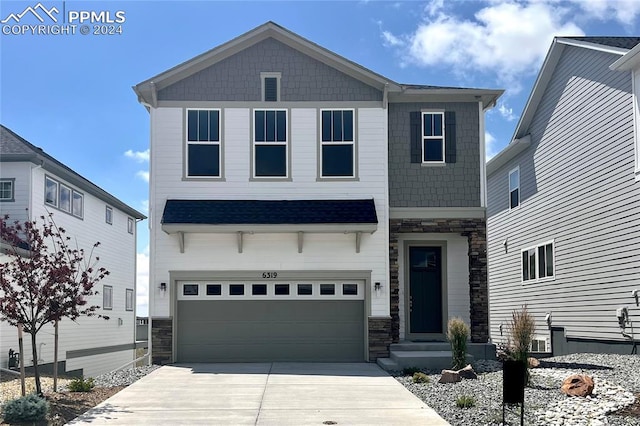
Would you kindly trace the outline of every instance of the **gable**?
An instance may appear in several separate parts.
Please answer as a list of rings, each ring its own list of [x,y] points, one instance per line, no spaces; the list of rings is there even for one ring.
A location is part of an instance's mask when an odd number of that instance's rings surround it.
[[[281,72],[280,88],[282,101],[381,101],[383,96],[381,91],[339,71],[273,38],[267,38],[243,50],[158,91],[158,101],[261,101],[261,72]]]

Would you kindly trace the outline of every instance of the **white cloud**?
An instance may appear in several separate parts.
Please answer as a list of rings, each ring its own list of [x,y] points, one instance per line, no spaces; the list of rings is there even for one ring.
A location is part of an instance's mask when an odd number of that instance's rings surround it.
[[[498,153],[498,150],[496,146],[496,142],[497,142],[494,136],[488,132],[486,132],[485,135],[485,145],[486,161],[490,160],[493,157]]]
[[[136,258],[137,262],[136,293],[137,316],[148,316],[149,300],[149,248],[148,245],[142,253],[137,253]]]
[[[386,47],[395,47],[404,45],[405,43],[403,40],[398,37],[394,36],[393,34],[388,31],[383,31],[381,35],[383,39],[383,45]]]
[[[615,20],[626,26],[631,26],[636,18],[640,13],[640,2],[637,0],[618,0],[614,1],[608,0],[570,0],[590,17],[603,21],[608,20]]]
[[[149,182],[149,173],[150,172],[141,170],[136,173],[136,176],[147,182]]]
[[[425,10],[426,18],[407,38],[408,42],[406,47],[395,45],[403,50],[404,61],[422,66],[447,66],[460,75],[465,75],[480,72],[495,73],[502,84],[514,84],[524,75],[535,75],[555,35],[584,35],[582,29],[568,19],[570,9],[559,2],[532,1],[526,2],[508,1],[492,1],[476,13],[472,19],[465,19],[453,14],[447,14],[443,8],[443,3],[439,1],[432,1]],[[391,34],[383,35],[383,39],[388,40],[402,40],[403,36]]]
[[[502,117],[506,119],[508,121],[512,121],[516,119],[517,118],[515,114],[513,113],[513,109],[508,107],[503,103],[500,103],[498,110]]]
[[[144,151],[134,151],[130,149],[123,154],[128,158],[133,159],[139,163],[148,162],[150,157],[150,150],[148,149]]]

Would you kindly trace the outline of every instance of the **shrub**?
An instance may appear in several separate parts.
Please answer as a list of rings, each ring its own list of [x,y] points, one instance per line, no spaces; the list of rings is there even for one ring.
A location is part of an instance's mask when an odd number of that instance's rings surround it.
[[[30,423],[45,420],[49,407],[48,403],[45,399],[40,397],[35,394],[30,394],[10,401],[5,404],[3,408],[3,412],[4,422],[11,423]]]
[[[429,383],[430,379],[427,374],[420,372],[415,372],[413,375],[412,379],[414,383]]]
[[[528,384],[529,380],[528,361],[529,351],[535,331],[535,321],[533,317],[528,311],[526,305],[520,310],[514,310],[512,313],[512,318],[509,324],[509,346],[507,354],[514,360],[519,361],[524,363],[527,369],[526,370],[525,384]]]
[[[455,317],[449,320],[447,328],[447,338],[451,345],[453,357],[453,369],[457,370],[466,366],[466,354],[467,342],[470,332],[469,328],[465,322],[459,317]]]
[[[471,396],[462,395],[457,397],[456,402],[456,406],[459,408],[469,408],[474,407],[476,403],[475,399]]]
[[[92,390],[95,386],[93,378],[87,378],[85,381],[84,377],[78,377],[80,378],[75,378],[71,380],[67,386],[70,392],[88,392]]]
[[[411,376],[418,372],[420,372],[420,369],[417,367],[405,367],[407,368],[403,368],[403,375],[407,376],[411,375]]]

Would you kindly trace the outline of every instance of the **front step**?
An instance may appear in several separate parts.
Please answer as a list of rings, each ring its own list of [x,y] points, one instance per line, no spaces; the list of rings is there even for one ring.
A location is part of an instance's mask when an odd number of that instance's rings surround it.
[[[449,342],[403,342],[390,345],[390,358],[379,358],[377,362],[379,366],[387,371],[397,370],[396,371],[406,368],[417,368],[438,371],[451,368],[453,363],[451,348]],[[486,343],[469,343],[467,345],[467,363],[471,363],[476,359],[495,359],[495,345]]]

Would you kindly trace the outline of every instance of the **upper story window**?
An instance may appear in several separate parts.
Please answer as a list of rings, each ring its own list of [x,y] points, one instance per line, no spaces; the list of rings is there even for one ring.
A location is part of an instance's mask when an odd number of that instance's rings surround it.
[[[109,285],[104,285],[103,288],[103,309],[105,309],[109,310],[113,308],[113,287]]]
[[[535,281],[554,277],[554,242],[550,241],[537,246],[532,247],[522,250],[521,262],[522,270],[522,282],[528,282]]]
[[[198,178],[217,178],[221,177],[221,153],[220,120],[220,110],[201,110],[192,109],[187,110],[186,161],[186,176]]]
[[[517,167],[509,172],[509,188],[510,210],[520,205],[520,186],[519,167]]]
[[[129,234],[133,234],[134,232],[134,219],[129,217],[127,221],[127,230]]]
[[[287,114],[287,110],[254,110],[253,166],[253,178],[260,178],[267,177],[276,178],[288,178],[288,137]]]
[[[106,205],[105,214],[105,221],[106,223],[111,225],[113,222],[113,210],[111,207],[107,206]]]
[[[67,213],[79,218],[83,218],[83,194],[48,176],[45,176],[45,203],[49,205],[57,208]]]
[[[422,127],[423,131],[422,136],[422,163],[444,163],[445,159],[445,140],[444,117],[444,112],[426,112],[422,114]]]
[[[354,110],[321,110],[321,154],[320,161],[321,177],[344,177],[351,178],[355,177],[355,159]]]
[[[134,307],[134,290],[132,289],[126,289],[125,296],[125,310],[128,311],[133,311]]]
[[[275,102],[280,101],[280,84],[281,72],[262,72],[261,75],[262,88],[261,89],[262,97],[262,101],[269,102]]]
[[[14,185],[15,179],[2,179],[0,182],[0,201],[8,201],[10,202],[15,200],[14,195]]]
[[[456,138],[456,120],[454,111],[436,111],[427,110],[421,111],[410,112],[409,121],[410,126],[411,158],[411,163],[418,163],[424,166],[429,166],[433,165],[438,166],[447,163],[456,163],[457,159]]]

